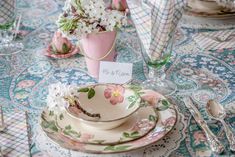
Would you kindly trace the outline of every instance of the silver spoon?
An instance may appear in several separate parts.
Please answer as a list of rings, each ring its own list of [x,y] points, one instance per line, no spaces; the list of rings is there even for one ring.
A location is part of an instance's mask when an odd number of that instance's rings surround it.
[[[206,108],[208,115],[213,118],[220,121],[223,125],[225,130],[226,135],[230,145],[230,150],[235,151],[235,137],[231,129],[226,123],[224,120],[225,116],[226,118],[226,113],[223,106],[219,103],[214,100],[209,100],[207,103]]]

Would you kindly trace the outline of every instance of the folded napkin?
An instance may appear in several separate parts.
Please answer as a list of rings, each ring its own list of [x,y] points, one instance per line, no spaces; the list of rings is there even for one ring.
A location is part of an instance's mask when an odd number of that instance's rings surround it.
[[[15,7],[16,3],[15,5],[15,0],[0,0],[0,24],[4,24],[8,22],[11,22],[14,17]]]
[[[0,133],[0,143],[2,146],[4,157],[29,157],[30,155],[29,149],[28,130],[26,118],[27,117],[25,112],[19,111],[20,112],[16,112],[4,113],[4,120],[7,126],[6,132]]]
[[[138,1],[131,0],[127,0],[131,15],[133,21],[136,27],[137,32],[142,43],[148,55],[152,59],[159,59],[164,51],[167,47],[169,42],[172,38],[176,27],[182,15],[186,1],[184,0],[136,0]]]
[[[194,41],[197,43],[200,48],[207,50],[214,50],[227,48],[231,48],[235,47],[235,29],[231,30],[226,30],[220,31],[208,32],[198,33],[194,35],[193,36]]]

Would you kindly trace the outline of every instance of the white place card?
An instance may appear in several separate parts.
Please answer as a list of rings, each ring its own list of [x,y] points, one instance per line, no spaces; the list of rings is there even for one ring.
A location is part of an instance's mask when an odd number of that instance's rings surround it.
[[[101,61],[100,63],[99,78],[99,82],[102,83],[112,83],[123,84],[129,82],[132,78],[132,72],[133,64],[129,63],[123,63],[113,62]]]

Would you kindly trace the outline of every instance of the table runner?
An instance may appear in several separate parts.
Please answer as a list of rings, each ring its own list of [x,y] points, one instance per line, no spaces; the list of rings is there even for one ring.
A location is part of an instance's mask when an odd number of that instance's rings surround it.
[[[54,31],[57,29],[55,22],[60,11],[64,1],[60,0],[36,1],[38,0],[20,0],[18,6],[23,15],[22,20],[21,32],[26,49],[22,52],[16,55],[0,57],[0,100],[4,107],[4,112],[9,112],[13,109],[28,111],[32,137],[31,138],[30,150],[33,157],[44,156],[53,156],[53,154],[49,154],[38,147],[35,136],[37,132],[38,118],[43,108],[46,104],[45,102],[47,93],[47,88],[49,84],[57,82],[78,84],[83,84],[95,82],[86,72],[85,62],[83,56],[77,55],[68,59],[52,59],[45,57],[42,53],[43,48],[45,48],[50,41]],[[177,86],[180,91],[174,96],[179,102],[180,111],[185,116],[184,120],[187,125],[184,131],[185,136],[179,144],[177,149],[168,150],[169,156],[214,156],[210,151],[200,129],[181,102],[180,104],[181,96],[193,93],[193,99],[197,101],[200,105],[200,110],[212,129],[224,144],[228,145],[220,123],[211,120],[207,117],[203,106],[208,98],[213,98],[217,97],[229,111],[235,110],[231,106],[235,99],[235,61],[235,48],[230,48],[206,51],[202,50],[194,41],[192,37],[195,34],[201,32],[210,32],[210,29],[197,30],[190,28],[178,28],[176,35],[176,42],[174,50],[174,55],[172,59],[172,64],[168,70],[167,75]],[[124,29],[128,33],[120,33],[118,38],[117,49],[119,53],[117,60],[120,62],[126,62],[130,61],[134,63],[133,75],[134,81],[139,82],[145,79],[143,63],[139,51],[138,44],[135,39],[136,34],[135,30],[131,25]],[[234,112],[231,112],[225,120],[235,127],[235,120]],[[232,156],[231,152],[227,150],[224,156]],[[150,151],[156,147],[153,147],[148,150]],[[214,29],[220,29],[215,27]]]

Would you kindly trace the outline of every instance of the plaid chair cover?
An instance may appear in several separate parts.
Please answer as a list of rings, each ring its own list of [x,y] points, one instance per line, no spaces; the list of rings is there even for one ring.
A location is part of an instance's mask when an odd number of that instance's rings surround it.
[[[15,9],[15,4],[16,0],[0,0],[0,25],[4,24],[8,22],[12,22],[13,19],[15,14],[14,15]]]
[[[159,58],[163,53],[167,47],[169,42],[173,35],[177,25],[181,17],[185,7],[187,4],[187,0],[127,0],[128,6],[130,10],[131,16],[137,30],[140,39],[149,57],[154,60]],[[218,0],[224,5],[233,4],[235,7],[235,0]]]

